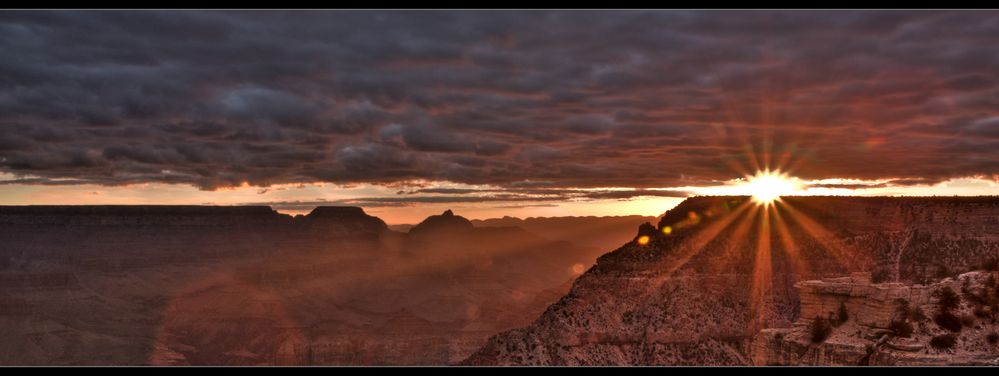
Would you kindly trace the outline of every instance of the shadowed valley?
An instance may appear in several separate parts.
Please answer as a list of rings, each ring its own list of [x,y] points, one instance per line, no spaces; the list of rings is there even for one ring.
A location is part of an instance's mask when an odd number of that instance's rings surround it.
[[[449,364],[468,357],[490,334],[527,324],[566,291],[571,281],[593,263],[603,249],[544,237],[516,227],[478,227],[450,211],[433,216],[406,233],[391,231],[381,220],[353,207],[318,207],[307,216],[284,216],[266,207],[134,206],[34,206],[0,208],[0,333],[5,339],[0,350],[0,365],[53,364]]]

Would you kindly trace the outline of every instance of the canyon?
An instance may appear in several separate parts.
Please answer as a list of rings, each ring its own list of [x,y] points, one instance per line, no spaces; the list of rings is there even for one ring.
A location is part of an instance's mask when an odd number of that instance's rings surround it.
[[[768,206],[744,197],[691,197],[650,224],[641,216],[469,220],[449,210],[399,232],[357,207],[318,207],[308,215],[288,216],[264,207],[151,206],[0,206],[0,343],[0,365],[859,365],[994,364],[999,351],[990,338],[996,329],[994,266],[999,255],[999,199],[992,197],[788,197]],[[935,320],[943,288],[957,291],[961,301],[951,312],[962,322],[959,331],[942,328]],[[850,318],[834,324],[828,337],[816,342],[811,334],[817,317],[831,322],[842,306]],[[926,317],[903,319],[914,328],[906,337],[897,332],[901,300]],[[940,338],[955,340],[950,347],[933,346]]]
[[[567,290],[572,280],[595,261],[602,250],[545,238],[514,227],[475,228],[469,221],[449,211],[427,219],[410,234],[391,231],[384,222],[355,207],[318,207],[307,215],[287,216],[265,207],[148,206],[0,206],[0,342],[0,365],[361,365],[450,364],[465,358],[494,333],[527,324]]]

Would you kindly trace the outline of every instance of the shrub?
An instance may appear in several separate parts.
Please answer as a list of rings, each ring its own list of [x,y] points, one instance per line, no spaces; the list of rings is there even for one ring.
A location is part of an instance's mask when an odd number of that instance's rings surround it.
[[[811,336],[811,341],[814,343],[820,343],[827,339],[831,333],[832,328],[827,319],[817,316],[812,321],[809,325],[809,329]]]
[[[957,308],[960,304],[960,296],[956,293],[949,287],[944,287],[932,293],[934,294],[932,295],[938,299],[938,304],[939,308],[943,311],[948,311]]]
[[[907,300],[900,298],[895,300],[897,307],[897,316],[901,318],[903,321],[907,319],[916,322],[921,322],[926,320],[927,318],[922,308],[918,306],[912,308]]]
[[[895,303],[897,307],[897,311],[904,314],[907,313],[910,307],[908,300],[901,298],[895,299]]]
[[[991,314],[986,308],[987,307],[979,306],[974,309],[973,313],[976,317],[983,318],[988,318],[992,315]]]
[[[847,310],[844,303],[842,301],[838,309],[838,323],[841,324],[845,323],[849,318],[849,316]]]
[[[992,257],[982,263],[981,268],[982,270],[991,271],[999,271],[999,257]]]
[[[989,333],[986,337],[987,342],[994,345],[994,344],[999,343],[999,333],[997,333],[993,331],[994,332]]]
[[[951,348],[955,345],[956,341],[956,335],[952,334],[945,334],[933,337],[930,342],[930,345],[935,348]]]
[[[922,308],[917,306],[911,309],[907,312],[907,317],[911,320],[918,322],[922,322],[927,320],[927,317],[925,313]]]
[[[958,332],[961,330],[962,326],[961,320],[953,314],[948,311],[942,311],[934,316],[934,322],[939,326],[952,332]]]
[[[966,314],[961,316],[961,323],[966,327],[970,327],[974,326],[975,322],[975,316]]]
[[[906,321],[902,320],[895,320],[890,323],[889,329],[894,332],[895,336],[907,338],[910,337],[913,331],[913,325]]]

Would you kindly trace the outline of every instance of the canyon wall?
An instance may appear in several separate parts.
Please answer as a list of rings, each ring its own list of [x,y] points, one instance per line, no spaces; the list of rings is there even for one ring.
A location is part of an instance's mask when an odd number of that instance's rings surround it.
[[[597,264],[578,279],[570,291],[529,326],[495,336],[463,364],[615,365],[752,364],[754,335],[764,328],[791,327],[801,316],[801,297],[794,286],[798,282],[817,278],[849,276],[852,272],[869,272],[875,282],[917,283],[974,267],[999,254],[999,199],[992,197],[916,198],[848,197],[787,197],[774,206],[755,205],[747,197],[699,197],[686,200],[664,216],[657,226],[641,226],[633,241],[599,258]],[[826,311],[824,301],[805,301],[805,313]],[[637,241],[641,235],[649,238],[646,245]]]

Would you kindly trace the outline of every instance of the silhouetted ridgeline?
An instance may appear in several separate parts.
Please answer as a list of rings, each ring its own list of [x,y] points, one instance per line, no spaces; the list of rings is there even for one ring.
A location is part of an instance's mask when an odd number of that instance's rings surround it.
[[[49,225],[154,226],[231,226],[264,225],[308,224],[340,222],[354,222],[363,223],[372,229],[385,228],[384,222],[376,217],[368,216],[360,207],[317,207],[307,215],[294,217],[279,213],[267,206],[202,206],[188,205],[182,206],[162,205],[49,206],[45,205],[31,206],[0,206],[0,225]]]
[[[281,214],[266,206],[160,206],[156,205],[112,206],[0,206],[0,266],[13,260],[51,257],[63,261],[96,263],[89,260],[133,254],[161,253],[164,258],[192,258],[244,253],[273,253],[292,246],[307,249],[323,249],[323,240],[336,239],[366,241],[375,241],[389,232],[385,223],[376,217],[368,216],[358,207],[319,207],[307,215],[294,217]]]
[[[292,217],[280,214],[266,206],[181,206],[137,205],[77,206],[43,206],[0,206],[0,225],[28,225],[133,226],[153,225],[160,226],[225,226],[248,225],[278,225],[291,223]]]

